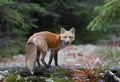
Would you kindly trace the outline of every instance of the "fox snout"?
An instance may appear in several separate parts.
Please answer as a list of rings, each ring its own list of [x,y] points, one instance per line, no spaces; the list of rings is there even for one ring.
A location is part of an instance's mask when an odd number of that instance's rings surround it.
[[[71,42],[69,41],[65,42],[68,44]]]
[[[65,44],[67,45],[72,43],[73,42],[67,41]]]
[[[73,39],[72,41],[72,38],[65,38],[67,39],[63,39],[66,44],[68,44],[72,43]]]

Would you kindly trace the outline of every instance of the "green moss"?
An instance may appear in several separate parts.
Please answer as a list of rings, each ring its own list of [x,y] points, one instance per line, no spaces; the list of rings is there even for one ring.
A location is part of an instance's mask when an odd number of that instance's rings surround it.
[[[32,76],[28,77],[29,78],[25,81],[30,82],[45,82],[47,81],[43,78],[42,78],[35,76]]]
[[[61,78],[55,77],[54,80],[54,82],[75,82],[73,80],[69,78],[70,79]]]
[[[54,82],[64,82],[63,78],[56,78],[58,77],[54,78]]]
[[[46,78],[37,77],[39,76],[34,76],[22,77],[20,75],[14,74],[12,75],[7,77],[7,82],[46,82],[45,79]]]
[[[120,77],[120,69],[117,73],[117,76]]]
[[[25,82],[24,78],[20,78],[20,79],[15,82]]]
[[[12,75],[7,78],[7,82],[16,82],[17,78],[18,77],[14,74],[15,75]]]
[[[60,68],[54,72],[50,72],[50,76],[54,78],[54,77],[58,77],[63,78],[67,76],[67,77],[71,77],[72,71],[67,69],[61,68]]]

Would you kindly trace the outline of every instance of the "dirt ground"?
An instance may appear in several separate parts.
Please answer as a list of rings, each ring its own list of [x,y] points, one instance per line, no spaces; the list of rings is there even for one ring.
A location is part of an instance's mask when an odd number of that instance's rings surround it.
[[[98,46],[87,44],[88,45],[83,45],[75,46],[77,45],[72,45],[59,51],[58,54],[58,62],[60,66],[69,67],[80,66],[87,67],[91,67],[98,66],[102,65],[104,61],[103,61],[99,58],[98,53],[95,52],[96,48],[98,48]],[[13,59],[6,59],[6,61],[2,62],[0,62],[0,67],[5,67],[3,66],[12,67],[21,67],[25,66],[25,55],[20,54],[18,55],[13,57]],[[49,50],[45,59],[47,63],[49,59],[49,57],[50,51]],[[54,65],[54,61],[52,61],[52,65]]]

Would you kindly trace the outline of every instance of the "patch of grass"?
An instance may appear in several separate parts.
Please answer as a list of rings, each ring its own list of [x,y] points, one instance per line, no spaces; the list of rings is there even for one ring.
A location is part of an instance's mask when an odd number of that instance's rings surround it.
[[[120,77],[120,69],[117,73],[117,76]]]
[[[27,78],[28,79],[24,81],[28,82],[46,82],[45,78],[41,78],[36,76],[30,76]]]
[[[64,82],[64,80],[65,79],[56,77],[55,79],[54,77],[54,82]]]
[[[71,76],[73,72],[70,70],[68,70],[63,68],[59,68],[57,71],[53,72],[50,73],[50,77],[53,78],[54,82],[75,82],[70,78],[73,76]]]
[[[23,77],[16,73],[17,74],[12,74],[9,76],[7,76],[6,81],[9,82],[46,82],[45,78],[43,78],[36,76],[31,76]]]
[[[54,80],[54,82],[75,82],[73,80],[69,78],[70,79],[58,78],[60,77],[55,77]]]
[[[73,71],[69,70],[63,68],[59,68],[58,70],[52,73],[53,72],[49,73],[52,74],[50,76],[54,78],[54,77],[65,78],[67,75],[68,78],[71,77],[72,72]]]
[[[14,74],[10,76],[8,76],[7,81],[8,82],[16,82],[17,80],[17,76],[18,75]]]
[[[114,47],[112,48],[107,48],[103,47],[105,48],[100,48],[96,49],[96,52],[100,54],[99,55],[103,60],[107,62],[106,65],[106,67],[117,65],[118,65],[118,62],[120,58],[120,50]]]

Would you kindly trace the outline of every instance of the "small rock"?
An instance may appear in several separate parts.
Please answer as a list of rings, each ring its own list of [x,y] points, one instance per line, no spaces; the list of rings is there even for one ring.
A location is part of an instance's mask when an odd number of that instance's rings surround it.
[[[105,82],[101,79],[99,79],[98,82]]]
[[[0,75],[6,76],[9,75],[9,70],[4,70],[6,71],[0,71]]]
[[[1,75],[0,76],[0,80],[4,79],[6,77]]]
[[[76,64],[72,67],[75,69],[85,69],[80,65],[82,64]]]
[[[115,71],[119,71],[120,70],[120,66],[112,66],[114,67],[110,68],[110,70]]]
[[[51,79],[47,79],[46,82],[55,82]]]
[[[60,67],[56,66],[51,66],[49,69],[49,71],[57,71],[55,70],[60,69]]]

